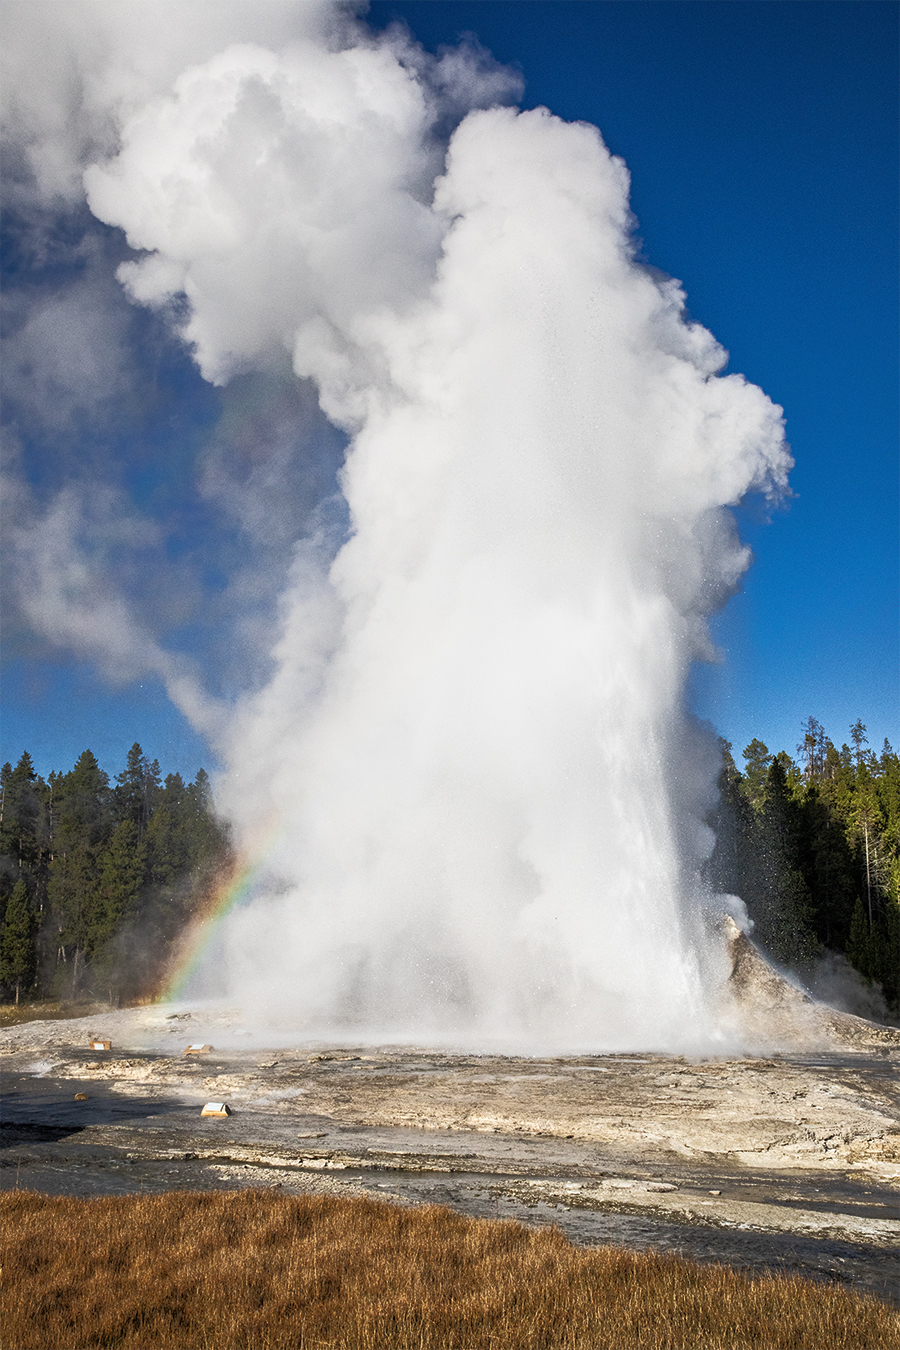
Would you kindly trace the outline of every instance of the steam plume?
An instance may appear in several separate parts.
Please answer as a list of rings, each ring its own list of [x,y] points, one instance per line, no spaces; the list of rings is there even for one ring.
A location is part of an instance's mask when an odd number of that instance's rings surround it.
[[[380,40],[348,25],[338,37],[308,31],[278,49],[246,38],[185,66],[169,87],[129,101],[116,153],[84,176],[91,211],[124,231],[141,256],[118,272],[134,300],[171,311],[209,381],[290,359],[298,379],[314,381],[322,409],[349,437],[342,483],[352,529],[335,558],[317,538],[299,539],[284,593],[271,681],[235,709],[219,795],[248,849],[277,822],[277,840],[252,903],[231,915],[219,952],[229,993],[304,1030],[576,1046],[692,1046],[715,1039],[721,942],[703,920],[721,902],[703,893],[698,870],[712,843],[702,821],[715,789],[716,747],[685,713],[684,688],[691,662],[712,656],[706,619],[732,592],[748,562],[728,509],[750,491],[780,492],[789,466],[779,409],[738,375],[718,375],[726,357],[709,333],[686,319],[677,282],[660,282],[634,260],[626,170],[594,128],[508,107],[516,82],[474,49],[431,61],[398,32]],[[440,136],[457,121],[445,158]]]

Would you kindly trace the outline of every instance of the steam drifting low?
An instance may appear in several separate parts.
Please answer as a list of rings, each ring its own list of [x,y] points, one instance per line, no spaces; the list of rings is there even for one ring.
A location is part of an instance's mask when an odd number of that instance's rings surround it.
[[[290,41],[225,41],[120,100],[118,150],[84,174],[90,209],[143,252],[118,273],[134,301],[170,310],[208,381],[290,360],[297,379],[315,382],[322,410],[349,438],[342,483],[351,528],[336,555],[322,537],[299,538],[284,588],[270,680],[236,706],[223,741],[228,767],[217,792],[248,856],[264,853],[251,901],[231,912],[200,982],[302,1032],[598,1048],[714,1044],[719,1028],[724,942],[710,917],[730,902],[705,893],[699,873],[713,842],[702,820],[716,790],[717,746],[684,710],[690,663],[713,657],[706,620],[729,596],[749,562],[728,509],[750,491],[778,495],[790,466],[779,409],[739,375],[718,375],[726,356],[706,330],[685,318],[681,290],[635,260],[626,170],[593,127],[511,107],[517,83],[476,48],[430,59],[397,31],[377,39],[341,11],[310,5]]]

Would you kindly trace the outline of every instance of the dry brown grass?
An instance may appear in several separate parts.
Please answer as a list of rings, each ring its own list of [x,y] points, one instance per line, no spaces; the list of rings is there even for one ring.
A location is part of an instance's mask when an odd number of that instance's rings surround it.
[[[264,1190],[82,1200],[11,1191],[0,1198],[5,1231],[3,1350],[138,1350],[449,1350],[717,1350],[721,1347],[805,1350],[887,1350],[900,1344],[900,1316],[880,1302],[794,1278],[748,1278],[726,1268],[704,1267],[673,1257],[574,1248],[557,1229],[532,1230],[516,1223],[468,1220],[442,1208],[402,1208],[366,1199],[288,1198]]]
[[[23,1024],[31,1021],[72,1019],[112,1012],[111,1004],[94,1001],[84,1001],[80,1002],[45,1000],[40,1002],[0,1003],[0,1028]]]
[[[0,1027],[5,1028],[34,1021],[51,1020],[67,1020],[111,1013],[125,1009],[148,1006],[154,1001],[151,997],[139,998],[126,998],[115,1004],[99,1000],[46,1000],[0,1003]]]

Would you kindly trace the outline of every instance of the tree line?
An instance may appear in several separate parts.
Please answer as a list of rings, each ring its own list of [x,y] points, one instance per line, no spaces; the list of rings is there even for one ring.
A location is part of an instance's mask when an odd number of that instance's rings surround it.
[[[784,751],[773,753],[757,738],[743,750],[744,771],[737,770],[730,743],[724,742],[719,802],[710,819],[717,840],[708,867],[708,880],[716,891],[740,895],[755,926],[753,938],[775,961],[804,975],[829,951],[843,955],[867,982],[881,986],[889,1012],[897,1016],[900,967],[900,760],[886,739],[880,756],[869,750],[865,725],[859,720],[850,730],[850,743],[837,748],[814,717],[807,719],[794,758]]]
[[[158,761],[150,762],[137,742],[128,753],[125,769],[111,782],[90,750],[84,751],[70,771],[39,778],[27,751],[13,768],[8,762],[0,770],[0,991],[8,999],[43,997],[70,999],[100,997],[115,1003],[153,995],[181,932],[194,914],[215,873],[230,861],[228,833],[213,811],[208,775],[201,769],[189,784],[177,773],[162,778]]]
[[[149,762],[136,742],[112,785],[88,749],[68,773],[51,773],[46,782],[36,774],[29,754],[0,772],[0,996],[134,998],[152,995],[181,932],[195,914],[214,875],[232,862],[227,830],[214,814],[208,777],[202,769],[190,785],[173,773],[162,781],[158,762]],[[867,982],[881,986],[889,1010],[897,1015],[900,990],[900,760],[886,740],[879,757],[869,747],[861,720],[850,729],[850,743],[836,748],[816,718],[809,717],[794,758],[755,739],[743,750],[743,772],[737,768],[730,743],[724,742],[719,802],[709,818],[717,840],[705,873],[713,890],[741,896],[754,923],[754,938],[771,958],[803,975],[827,952],[842,954]]]

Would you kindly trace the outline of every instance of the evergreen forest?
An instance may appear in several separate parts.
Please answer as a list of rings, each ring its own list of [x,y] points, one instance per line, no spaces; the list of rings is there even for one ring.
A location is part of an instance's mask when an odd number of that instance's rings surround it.
[[[214,813],[208,777],[201,768],[192,784],[171,773],[163,781],[157,761],[149,762],[136,742],[112,784],[88,749],[70,771],[39,778],[28,753],[0,770],[0,997],[6,1000],[101,998],[113,1003],[154,997],[185,926],[200,912],[216,876],[234,863],[227,830]],[[880,756],[870,750],[862,721],[850,728],[850,743],[837,748],[812,716],[803,727],[795,758],[755,739],[743,750],[740,770],[724,740],[719,800],[709,819],[717,839],[705,877],[714,891],[740,895],[754,924],[753,939],[775,962],[807,979],[828,955],[847,961],[896,1018],[900,988],[900,760],[886,740]]]
[[[201,769],[189,785],[176,773],[162,779],[158,762],[149,762],[137,742],[128,753],[125,767],[112,784],[90,750],[85,750],[70,771],[39,778],[26,751],[14,768],[7,762],[0,772],[0,913],[0,993],[5,998],[102,999],[114,1004],[153,997],[183,930],[198,911],[217,874],[232,861],[227,832],[213,811],[208,775]]]
[[[724,742],[719,801],[709,820],[717,838],[706,878],[716,892],[740,895],[754,924],[753,939],[775,963],[808,979],[828,954],[844,958],[866,982],[882,994],[887,1013],[897,1017],[900,967],[900,760],[886,739],[880,757],[868,747],[865,725],[859,720],[850,730],[850,743],[837,748],[812,716],[803,727],[796,760],[784,751],[773,753],[757,738],[742,751],[743,772],[736,767],[730,743]]]

